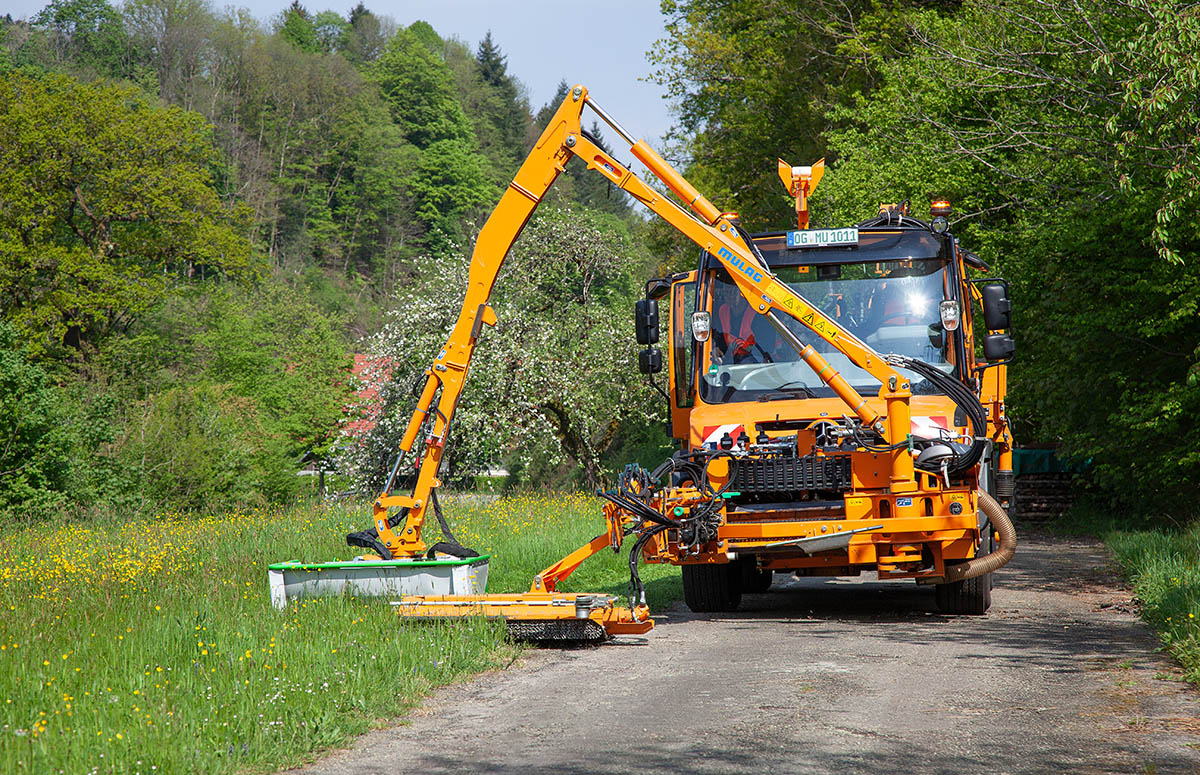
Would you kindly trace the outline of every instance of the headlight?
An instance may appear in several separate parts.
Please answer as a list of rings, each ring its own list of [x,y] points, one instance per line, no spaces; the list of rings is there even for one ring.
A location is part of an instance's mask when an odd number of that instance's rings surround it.
[[[960,312],[957,302],[952,300],[941,301],[939,308],[941,322],[944,330],[949,331],[957,330],[960,323]]]
[[[942,234],[949,230],[949,222],[945,217],[939,215],[932,220],[931,227],[937,233]]]
[[[705,311],[693,313],[691,320],[693,338],[697,341],[703,342],[709,340],[711,329],[711,323],[710,314]]]

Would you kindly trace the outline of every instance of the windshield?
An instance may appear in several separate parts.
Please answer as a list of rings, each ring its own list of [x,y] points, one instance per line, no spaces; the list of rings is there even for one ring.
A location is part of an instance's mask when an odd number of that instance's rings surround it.
[[[915,357],[949,372],[953,369],[947,358],[947,339],[940,324],[939,303],[944,297],[945,265],[937,259],[831,265],[780,267],[775,276],[879,353],[896,353]],[[723,269],[717,273],[713,285],[710,349],[700,384],[702,399],[711,403],[797,397],[831,397],[835,395],[799,357],[765,318],[751,309]],[[868,372],[852,364],[846,356],[794,319],[783,317],[789,328],[805,343],[809,343],[863,395],[875,395],[881,385]],[[912,381],[914,394],[935,392],[932,386],[910,371],[899,370]]]

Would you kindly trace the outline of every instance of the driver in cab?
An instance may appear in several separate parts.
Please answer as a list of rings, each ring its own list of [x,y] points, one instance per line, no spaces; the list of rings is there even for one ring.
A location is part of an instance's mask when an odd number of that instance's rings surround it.
[[[739,293],[730,298],[717,301],[713,335],[713,359],[723,365],[740,364],[771,363],[786,359],[781,351],[784,345],[779,335],[765,318],[752,310]]]

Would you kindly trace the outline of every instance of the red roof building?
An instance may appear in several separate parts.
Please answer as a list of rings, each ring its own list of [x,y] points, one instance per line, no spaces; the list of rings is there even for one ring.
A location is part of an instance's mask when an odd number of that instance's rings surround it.
[[[355,418],[346,425],[343,432],[353,439],[358,439],[371,431],[377,423],[382,407],[380,396],[382,388],[391,378],[392,366],[391,360],[383,356],[374,356],[355,352],[352,372],[357,380],[356,401],[348,410],[351,416]]]

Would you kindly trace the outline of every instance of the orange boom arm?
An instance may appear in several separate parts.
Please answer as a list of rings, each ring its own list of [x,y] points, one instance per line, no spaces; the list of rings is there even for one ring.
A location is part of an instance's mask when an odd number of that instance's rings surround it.
[[[909,384],[879,354],[774,277],[726,216],[644,141],[634,139],[588,97],[587,89],[577,84],[565,98],[478,235],[469,270],[468,286],[459,316],[445,346],[428,369],[418,403],[402,437],[395,465],[372,511],[380,542],[391,556],[414,557],[427,551],[420,534],[433,489],[441,485],[438,475],[445,444],[477,341],[485,326],[495,325],[497,318],[488,301],[504,259],[538,204],[571,158],[577,156],[592,170],[599,172],[722,263],[753,310],[766,316],[822,379],[866,425],[878,431],[889,445],[905,441],[909,432]],[[886,401],[886,422],[823,358],[782,323],[782,314],[795,319],[881,382],[880,397]],[[632,154],[690,208],[690,212],[640,179],[583,133],[581,122],[585,104],[629,143]],[[402,460],[413,448],[424,427],[426,436],[416,484],[410,496],[391,494]],[[913,488],[913,462],[905,448],[891,452],[891,489],[898,492]],[[400,509],[404,520],[388,518],[390,509]]]

